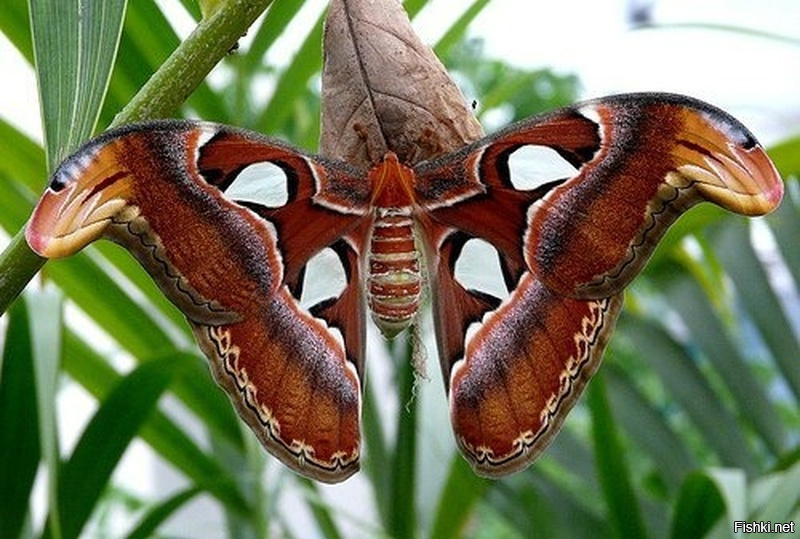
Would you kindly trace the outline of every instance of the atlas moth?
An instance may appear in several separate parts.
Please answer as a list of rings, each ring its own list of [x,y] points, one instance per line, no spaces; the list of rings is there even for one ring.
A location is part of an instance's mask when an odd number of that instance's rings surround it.
[[[763,215],[779,205],[784,187],[771,161],[750,132],[727,113],[697,100],[669,94],[626,94],[589,101],[522,121],[450,154],[409,167],[390,152],[368,170],[303,152],[276,140],[233,127],[197,121],[155,121],[114,129],[87,143],[58,167],[26,227],[30,247],[43,257],[67,257],[102,236],[125,246],[152,276],[162,291],[185,315],[218,383],[267,450],[296,472],[327,482],[341,481],[359,469],[362,378],[365,366],[367,313],[389,338],[406,328],[419,312],[425,281],[430,292],[438,352],[457,445],[478,474],[496,477],[527,467],[551,441],[598,366],[622,305],[623,290],[644,266],[668,226],[685,210],[704,199],[743,215]],[[466,244],[476,238],[488,244],[496,257],[505,293],[498,295],[465,286],[455,270]],[[511,163],[517,153],[531,147],[549,148],[571,167],[563,176],[527,189]],[[345,279],[340,290],[309,305],[302,302],[309,262],[323,250],[334,253]],[[261,201],[234,189],[238,176],[258,163],[271,166],[255,183],[281,195]]]

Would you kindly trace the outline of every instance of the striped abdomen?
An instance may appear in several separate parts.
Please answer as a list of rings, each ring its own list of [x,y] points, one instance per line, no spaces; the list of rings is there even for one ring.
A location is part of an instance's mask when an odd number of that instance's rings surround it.
[[[407,327],[418,310],[421,293],[421,282],[419,256],[414,237],[410,206],[403,208],[378,208],[371,239],[368,260],[367,290],[368,300],[374,320],[386,337],[392,337]]]

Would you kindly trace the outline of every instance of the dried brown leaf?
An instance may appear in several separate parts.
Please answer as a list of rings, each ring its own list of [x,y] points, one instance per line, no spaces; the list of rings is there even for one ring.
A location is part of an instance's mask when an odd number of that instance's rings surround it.
[[[325,60],[322,78],[322,134],[320,144],[321,153],[366,168],[381,160],[388,151],[394,151],[404,163],[413,164],[459,148],[482,136],[482,129],[468,108],[461,93],[433,52],[421,42],[413,30],[407,15],[398,0],[332,0],[326,23],[324,42]]]

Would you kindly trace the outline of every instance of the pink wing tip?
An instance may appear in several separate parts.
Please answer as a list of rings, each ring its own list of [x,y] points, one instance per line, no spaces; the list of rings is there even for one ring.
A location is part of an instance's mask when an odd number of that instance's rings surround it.
[[[784,191],[784,184],[778,175],[775,182],[765,191],[765,196],[774,209],[778,207],[783,197]]]
[[[36,229],[35,223],[36,221],[36,211],[34,214],[26,225],[25,236],[26,241],[30,248],[39,256],[46,257],[47,247],[51,236],[42,233]]]
[[[766,210],[765,213],[773,210],[778,207],[783,197],[784,191],[784,184],[781,177],[774,164],[762,147],[759,145],[756,153],[752,155],[752,162],[754,166],[750,169],[754,178],[761,189],[761,193],[769,206]]]
[[[57,244],[56,223],[60,217],[64,207],[68,202],[74,187],[70,186],[56,193],[49,189],[45,191],[32,213],[26,226],[25,237],[30,248],[38,255],[45,258],[56,258],[70,253],[61,253]]]
[[[759,216],[769,213],[778,207],[782,199],[784,191],[784,185],[780,175],[764,149],[757,143],[746,148],[741,145],[729,145],[729,151],[728,155],[738,166],[733,166],[729,168],[731,183],[728,187],[734,196],[729,201],[730,207],[723,203],[723,207],[750,216]]]

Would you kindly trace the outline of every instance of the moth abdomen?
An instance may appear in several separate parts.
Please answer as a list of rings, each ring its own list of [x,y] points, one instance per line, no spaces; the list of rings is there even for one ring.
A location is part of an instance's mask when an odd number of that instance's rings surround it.
[[[419,254],[414,236],[410,208],[379,209],[373,228],[368,259],[367,286],[368,300],[374,320],[386,337],[392,337],[404,329],[413,319],[419,307],[421,292],[421,280]]]

